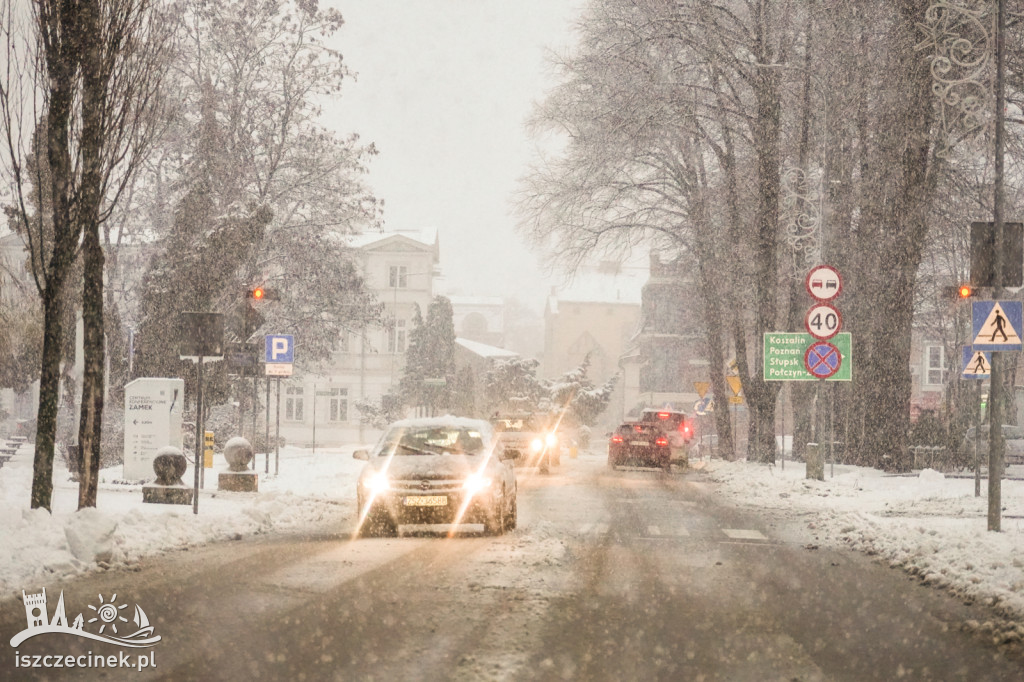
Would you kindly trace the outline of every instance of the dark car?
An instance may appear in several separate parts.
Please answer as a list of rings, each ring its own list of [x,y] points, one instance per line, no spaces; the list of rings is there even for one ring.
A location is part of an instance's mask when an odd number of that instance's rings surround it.
[[[1005,465],[1011,465],[1024,464],[1024,427],[1017,425],[1009,425],[1003,424],[1002,429],[1005,445]],[[982,425],[980,444],[976,438],[975,427],[971,427],[967,430],[961,446],[961,451],[966,458],[969,465],[973,466],[976,442],[978,445],[978,453],[983,465],[987,465],[987,460],[989,452],[988,441],[990,426]]]
[[[392,423],[372,451],[358,450],[352,456],[368,461],[357,482],[357,498],[359,514],[359,534],[367,536],[393,536],[402,524],[483,524],[485,533],[498,534],[517,526],[517,486],[513,468],[500,450],[496,452],[492,428],[486,421],[446,416],[446,417],[405,420]]]
[[[672,454],[669,438],[658,423],[640,421],[624,422],[611,434],[608,445],[608,465],[613,469],[624,465],[656,467],[669,471],[672,463]]]
[[[654,424],[663,431],[668,440],[671,449],[673,462],[681,466],[688,466],[689,453],[690,445],[694,436],[693,424],[685,413],[669,409],[657,409],[649,408],[642,411],[640,422]]]

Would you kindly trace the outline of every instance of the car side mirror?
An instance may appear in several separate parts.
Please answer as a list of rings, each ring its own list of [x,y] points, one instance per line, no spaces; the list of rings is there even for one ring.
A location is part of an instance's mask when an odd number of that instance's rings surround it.
[[[353,458],[360,460],[369,460],[369,454],[368,450],[364,449],[358,449],[353,452]]]

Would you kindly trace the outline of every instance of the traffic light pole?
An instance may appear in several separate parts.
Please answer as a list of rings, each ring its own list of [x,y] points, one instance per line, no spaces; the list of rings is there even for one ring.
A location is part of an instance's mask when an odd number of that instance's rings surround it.
[[[254,372],[253,379],[253,406],[252,419],[252,434],[253,444],[255,444],[257,437],[258,402],[259,395],[258,388],[258,377]],[[255,471],[256,467],[256,458],[254,453],[252,464],[252,470]]]
[[[196,424],[194,474],[193,512],[197,516],[200,486],[200,477],[204,463],[203,450],[205,443],[204,434],[203,411],[203,368],[204,360],[203,356],[199,354],[197,366]]]

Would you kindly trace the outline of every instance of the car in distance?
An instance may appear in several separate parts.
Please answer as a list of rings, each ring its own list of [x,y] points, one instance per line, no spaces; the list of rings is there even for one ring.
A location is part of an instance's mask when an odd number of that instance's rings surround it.
[[[627,465],[663,468],[666,472],[671,470],[672,454],[669,438],[657,423],[641,421],[629,421],[621,424],[610,436],[608,446],[608,465],[613,469]]]
[[[393,536],[402,524],[441,524],[482,523],[487,534],[499,534],[517,526],[517,487],[514,471],[507,456],[495,448],[495,440],[490,424],[482,420],[446,416],[442,417],[403,420],[391,424],[371,451],[357,450],[352,456],[367,462],[357,480],[357,499],[359,514],[359,536]]]
[[[968,466],[973,466],[976,444],[979,457],[983,466],[987,466],[987,460],[989,453],[989,424],[981,427],[980,443],[976,437],[976,431],[975,427],[968,428],[962,441],[961,450]],[[1017,425],[1011,425],[1003,424],[1002,429],[1005,444],[1004,459],[1005,465],[1011,465],[1024,464],[1024,427]]]
[[[500,449],[514,456],[516,466],[535,466],[543,473],[548,473],[551,466],[559,466],[561,446],[557,429],[547,426],[543,417],[535,414],[496,414],[492,417],[491,422],[496,432]]]
[[[673,463],[684,467],[688,466],[690,444],[694,436],[693,425],[685,413],[670,409],[663,409],[647,408],[641,412],[640,422],[654,424],[660,428],[668,440]]]

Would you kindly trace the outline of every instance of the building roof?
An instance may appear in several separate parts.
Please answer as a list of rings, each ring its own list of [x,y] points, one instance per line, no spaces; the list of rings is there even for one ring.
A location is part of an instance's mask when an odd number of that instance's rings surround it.
[[[629,264],[605,264],[577,273],[569,283],[563,286],[554,288],[548,302],[550,312],[557,312],[559,302],[593,303],[639,305],[642,300],[641,292],[649,274],[648,265]]]
[[[347,243],[354,248],[360,248],[396,237],[403,237],[412,241],[418,242],[424,245],[434,247],[438,247],[438,229],[433,227],[428,227],[417,230],[375,231],[361,233],[347,236]]]
[[[470,352],[481,357],[494,359],[518,357],[519,353],[463,338],[456,338],[455,342]]]
[[[500,297],[483,296],[450,295],[448,297],[453,306],[504,306],[504,299]]]

